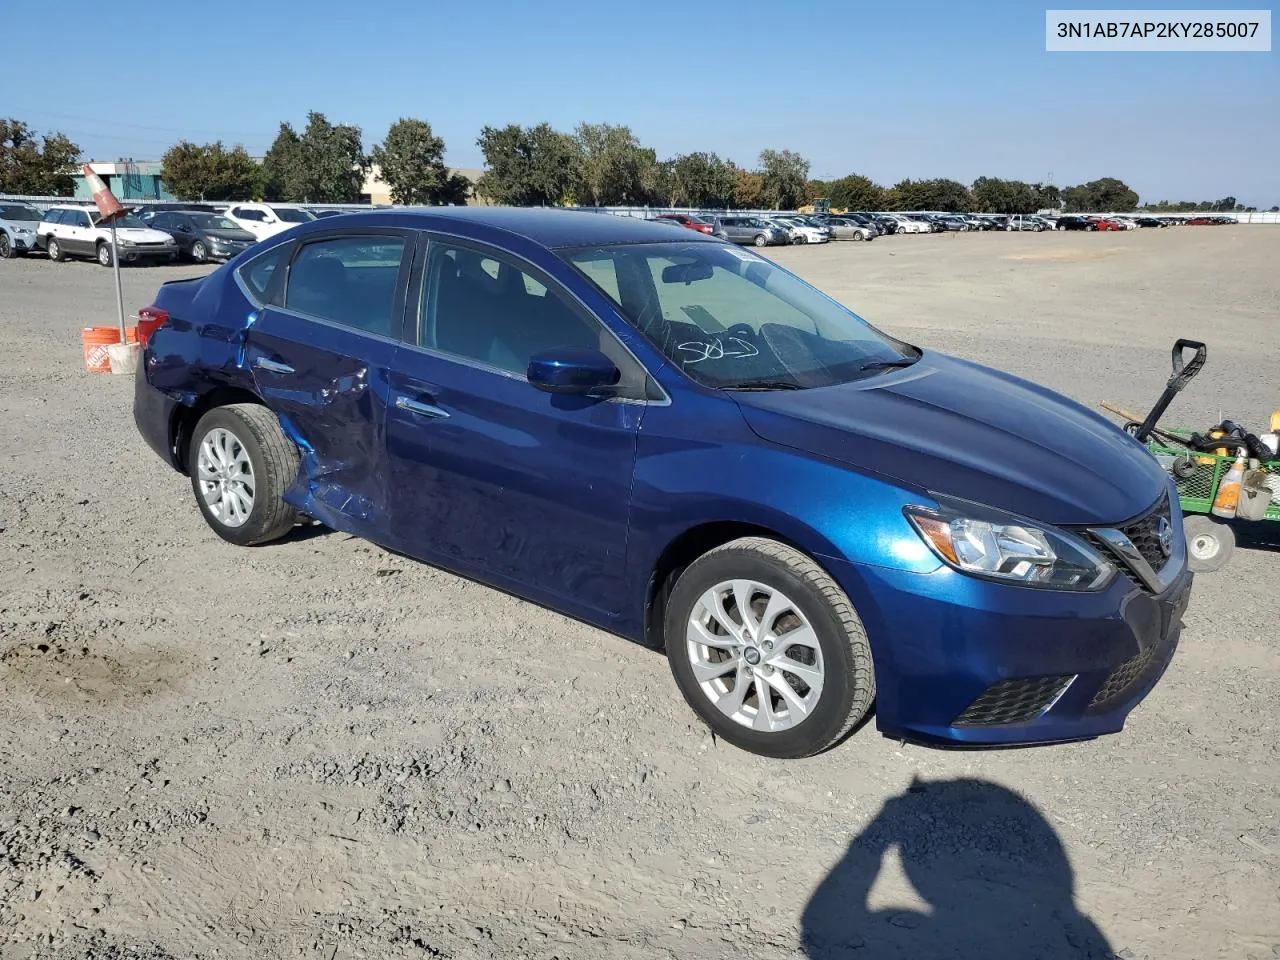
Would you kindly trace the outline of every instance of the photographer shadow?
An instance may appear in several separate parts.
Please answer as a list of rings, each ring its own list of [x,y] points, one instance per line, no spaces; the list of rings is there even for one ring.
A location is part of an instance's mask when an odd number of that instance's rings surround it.
[[[905,793],[890,799],[814,892],[802,916],[803,946],[810,960],[850,960],[854,958],[929,960],[1039,960],[1111,958],[1111,948],[1100,930],[1075,906],[1072,868],[1057,833],[1031,803],[1012,791],[990,782],[968,778],[930,782],[915,780]],[[872,910],[869,899],[888,852],[896,847],[906,877],[926,907]]]

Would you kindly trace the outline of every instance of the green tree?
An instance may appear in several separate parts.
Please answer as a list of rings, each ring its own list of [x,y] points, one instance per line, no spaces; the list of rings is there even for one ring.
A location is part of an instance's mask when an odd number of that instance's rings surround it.
[[[729,207],[733,205],[738,182],[737,168],[714,153],[697,152],[678,156],[672,160],[671,175],[673,205],[700,207]]]
[[[733,199],[733,206],[748,209],[762,209],[764,201],[764,179],[761,173],[737,169],[735,177],[735,185]]]
[[[288,123],[282,124],[278,135],[264,160],[263,180],[267,198],[291,202],[332,203],[353,203],[359,200],[369,161],[363,151],[360,128],[344,124],[332,125],[323,114],[313,111],[308,114],[306,128],[299,136]]]
[[[1139,195],[1122,181],[1110,177],[1063,189],[1062,194],[1065,209],[1072,212],[1117,212],[1134,210],[1138,207]]]
[[[76,186],[73,174],[81,156],[80,147],[60,132],[37,136],[24,121],[0,118],[0,192],[23,195],[71,196]]]
[[[256,193],[260,176],[259,167],[240,144],[227,151],[220,141],[203,145],[197,145],[184,140],[170,148],[163,156],[161,177],[167,189],[181,200],[203,200],[218,201],[251,199]]]
[[[486,170],[476,186],[476,192],[495,203],[518,206],[537,206],[560,205],[570,196],[579,180],[580,150],[575,137],[555,130],[547,123],[526,129],[514,124],[500,128],[484,127],[477,141],[485,159]]]
[[[886,200],[884,189],[865,176],[857,174],[851,174],[830,182],[828,195],[833,208],[852,210],[878,210],[884,208]]]
[[[590,199],[594,206],[643,203],[647,198],[645,170],[656,164],[656,155],[642,147],[628,126],[582,123],[577,127],[575,134],[581,157],[579,168],[583,197]]]
[[[909,210],[966,212],[972,208],[972,197],[968,189],[961,183],[948,179],[917,180],[905,179],[896,183],[886,196],[888,209]]]
[[[807,203],[811,203],[818,198],[830,198],[830,184],[826,181],[815,179],[811,179],[806,182],[805,199]]]
[[[433,134],[430,124],[422,120],[403,118],[391,125],[382,144],[373,146],[370,158],[379,168],[381,179],[390,187],[392,200],[398,204],[421,205],[465,202],[471,184],[464,178],[450,173],[444,162],[444,140]]]
[[[1006,180],[998,178],[980,177],[972,183],[971,192],[974,207],[981,212],[1009,214],[1030,214],[1039,208],[1039,197],[1036,189],[1029,184],[1016,180]]]
[[[299,198],[303,183],[301,148],[300,138],[289,123],[281,123],[277,136],[263,159],[261,177],[264,199],[271,201],[293,201]]]
[[[1055,210],[1061,209],[1063,202],[1061,192],[1055,185],[1038,183],[1033,185],[1036,196],[1036,209]]]
[[[759,161],[764,182],[764,197],[766,205],[776,209],[795,209],[805,202],[806,186],[810,166],[809,161],[796,152],[788,150],[779,151],[767,149],[760,153]]]

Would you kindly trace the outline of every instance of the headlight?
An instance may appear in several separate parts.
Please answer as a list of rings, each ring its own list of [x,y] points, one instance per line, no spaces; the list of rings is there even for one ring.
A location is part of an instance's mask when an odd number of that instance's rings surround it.
[[[938,510],[908,506],[906,513],[916,531],[942,560],[955,569],[975,576],[1033,587],[1075,591],[1100,590],[1108,584],[1115,572],[1115,567],[1084,541],[1066,532],[974,504],[948,501]]]
[[[117,241],[118,245],[122,247],[130,247],[135,246],[135,242],[131,240],[122,238],[118,238]]]

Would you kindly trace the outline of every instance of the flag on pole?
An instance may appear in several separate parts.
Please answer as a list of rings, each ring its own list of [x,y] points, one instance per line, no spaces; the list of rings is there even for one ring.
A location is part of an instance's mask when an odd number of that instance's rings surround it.
[[[126,210],[104,182],[91,168],[90,164],[84,164],[82,171],[91,190],[93,200],[98,209],[100,216],[99,225],[105,225],[125,214]]]

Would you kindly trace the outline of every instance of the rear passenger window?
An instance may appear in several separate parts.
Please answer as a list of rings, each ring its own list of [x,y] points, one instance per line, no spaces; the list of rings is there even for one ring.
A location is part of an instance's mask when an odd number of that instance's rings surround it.
[[[57,209],[48,210],[44,216],[44,221],[53,224],[57,224],[61,222],[62,215],[64,211]]]
[[[393,311],[404,248],[404,238],[363,236],[334,238],[305,244],[290,267],[285,300],[286,308],[366,332],[389,337],[399,335],[399,324],[393,322]]]

